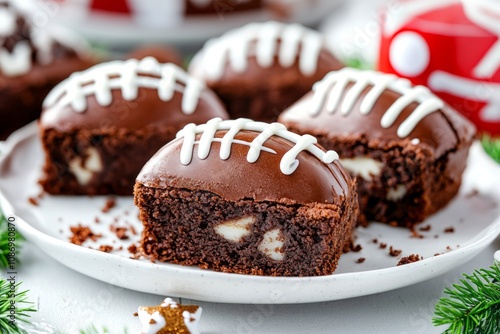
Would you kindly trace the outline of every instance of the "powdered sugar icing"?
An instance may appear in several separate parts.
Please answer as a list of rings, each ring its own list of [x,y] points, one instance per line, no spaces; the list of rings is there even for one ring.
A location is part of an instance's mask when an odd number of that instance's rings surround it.
[[[276,58],[281,66],[287,68],[292,66],[298,57],[299,70],[305,75],[313,75],[316,71],[320,52],[323,46],[323,38],[319,33],[298,24],[285,24],[273,21],[262,23],[252,23],[235,30],[230,31],[218,38],[209,40],[193,61],[191,69],[193,73],[209,80],[217,80],[222,77],[227,63],[236,72],[241,73],[248,69],[248,57],[255,56],[257,63],[264,68],[272,66]],[[252,47],[252,43],[255,43],[254,52]]]
[[[315,84],[313,88],[314,94],[308,109],[311,116],[316,116],[326,107],[326,112],[335,113],[338,109],[343,116],[351,113],[354,106],[364,91],[371,86],[371,88],[361,101],[360,110],[361,114],[368,115],[372,110],[375,104],[385,90],[389,89],[401,95],[384,114],[380,123],[383,128],[391,127],[404,109],[414,102],[419,104],[407,119],[402,122],[397,131],[397,135],[401,138],[407,137],[424,117],[446,106],[443,101],[431,93],[429,89],[423,86],[413,86],[409,80],[400,78],[394,75],[371,71],[363,71],[350,68],[346,68],[339,71],[331,72],[321,81]]]
[[[201,94],[205,87],[204,83],[197,79],[191,77],[179,67],[171,63],[161,64],[155,59],[151,57],[147,57],[141,60],[131,59],[124,61],[113,61],[97,65],[83,72],[76,72],[53,89],[44,102],[44,108],[63,108],[69,105],[76,112],[84,112],[87,107],[87,96],[94,95],[98,103],[102,106],[109,106],[112,102],[112,89],[120,89],[123,97],[126,101],[131,101],[137,98],[140,87],[158,90],[158,97],[165,102],[171,100],[176,92],[183,92],[182,101],[182,111],[186,114],[192,114],[196,108]]]
[[[274,123],[270,124],[261,122],[257,122],[247,119],[228,120],[224,121],[219,118],[215,118],[202,125],[189,124],[177,134],[177,138],[183,138],[183,143],[180,154],[180,160],[183,165],[187,165],[191,162],[195,145],[198,144],[198,159],[206,159],[210,153],[212,142],[219,141],[215,137],[216,132],[222,130],[228,130],[222,139],[219,154],[221,159],[225,160],[229,157],[232,145],[237,143],[234,137],[242,130],[261,132],[252,142],[246,144],[250,146],[247,156],[247,162],[252,163],[257,161],[262,151],[271,150],[268,148],[264,147],[264,143],[272,136],[277,136],[285,139],[295,144],[282,158],[280,164],[280,169],[283,174],[288,175],[292,174],[298,167],[299,163],[297,156],[303,151],[307,151],[325,163],[330,163],[339,158],[338,154],[334,151],[324,151],[315,145],[318,141],[315,137],[308,135],[299,135],[288,131],[284,125],[279,123]],[[196,141],[196,135],[201,134],[199,141]]]

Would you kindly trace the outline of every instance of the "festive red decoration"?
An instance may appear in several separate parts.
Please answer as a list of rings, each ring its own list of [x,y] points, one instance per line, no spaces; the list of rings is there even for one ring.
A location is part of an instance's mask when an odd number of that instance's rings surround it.
[[[92,10],[102,11],[121,14],[127,14],[131,13],[127,0],[92,0],[90,5]]]
[[[387,8],[382,30],[381,45],[378,70],[395,74],[410,79],[413,83],[427,86],[451,105],[473,121],[481,131],[500,136],[500,0],[408,0],[399,2]]]

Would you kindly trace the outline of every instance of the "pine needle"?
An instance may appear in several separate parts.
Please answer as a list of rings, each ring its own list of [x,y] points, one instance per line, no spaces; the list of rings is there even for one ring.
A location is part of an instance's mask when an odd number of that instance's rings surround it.
[[[464,274],[465,279],[461,279],[459,284],[453,284],[453,289],[447,288],[443,291],[447,297],[441,298],[435,306],[435,312],[432,321],[435,326],[449,325],[448,329],[443,333],[448,334],[467,334],[471,333],[478,334],[491,334],[500,333],[500,264],[496,264],[487,269],[480,269],[475,271],[470,275]]]
[[[17,334],[27,334],[26,330],[19,328],[18,324],[21,322],[24,323],[29,323],[29,312],[35,312],[36,310],[31,302],[28,301],[27,295],[28,289],[19,293],[19,288],[22,282],[14,283],[12,285],[8,279],[0,278],[0,333]]]

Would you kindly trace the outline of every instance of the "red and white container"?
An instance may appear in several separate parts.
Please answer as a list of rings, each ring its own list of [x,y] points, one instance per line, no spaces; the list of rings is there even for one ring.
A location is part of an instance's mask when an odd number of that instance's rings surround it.
[[[378,68],[382,71],[396,74],[409,79],[415,84],[425,85],[474,122],[479,130],[496,136],[500,135],[500,0],[407,0],[391,4],[386,9],[382,32]]]

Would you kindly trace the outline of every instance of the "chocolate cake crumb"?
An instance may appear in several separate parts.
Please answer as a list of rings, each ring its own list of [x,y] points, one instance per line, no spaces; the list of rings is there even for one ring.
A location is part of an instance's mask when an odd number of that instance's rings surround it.
[[[434,235],[434,238],[439,238],[439,235]]]
[[[361,263],[365,262],[366,258],[360,257],[362,258],[358,258],[356,261],[356,263]]]
[[[108,197],[108,199],[106,201],[104,206],[101,211],[104,213],[106,213],[110,211],[110,210],[116,206],[116,199],[113,197]]]
[[[72,235],[69,239],[70,242],[76,245],[81,245],[86,241],[89,239],[93,241],[95,241],[100,238],[102,237],[102,235],[93,233],[89,227],[78,224],[78,226],[70,226],[70,231],[71,229]]]
[[[381,249],[385,249],[387,246],[387,244],[385,243],[380,243],[379,248]]]
[[[448,227],[444,229],[444,233],[454,233],[455,231],[456,230],[452,227]]]
[[[439,256],[443,254],[444,253],[435,253],[434,256]]]
[[[138,316],[138,312],[134,312],[133,316],[136,317]]]
[[[420,227],[419,230],[425,232],[430,231],[431,229],[431,225],[425,225],[427,226]]]
[[[135,244],[131,244],[127,249],[131,254],[136,254],[138,250],[138,248]]]
[[[98,224],[100,223],[100,221],[99,217],[95,217],[94,222]]]
[[[412,227],[410,227],[411,236],[409,237],[413,238],[417,238],[422,239],[425,237],[419,233]]]
[[[411,254],[411,255],[401,258],[397,264],[397,266],[405,265],[411,263],[417,262],[423,259],[423,257],[417,254]]]
[[[129,239],[129,235],[128,237],[127,232],[128,229],[125,227],[117,227],[113,225],[110,226],[110,231],[116,234],[117,238],[121,240],[125,240]]]
[[[389,254],[390,255],[394,257],[396,257],[400,255],[402,251],[402,250],[395,249],[391,246],[390,245]]]
[[[38,199],[33,197],[29,197],[28,200],[29,203],[35,206],[38,206],[39,204]]]
[[[376,244],[378,243],[378,239],[374,238],[373,240],[372,238],[372,242]]]
[[[108,253],[112,251],[113,250],[113,246],[109,245],[101,245],[99,248],[100,251]]]
[[[355,245],[351,245],[351,250],[354,252],[360,252],[362,250],[362,246],[359,244]]]
[[[453,249],[449,246],[448,246],[445,248],[449,251],[450,251]]]

